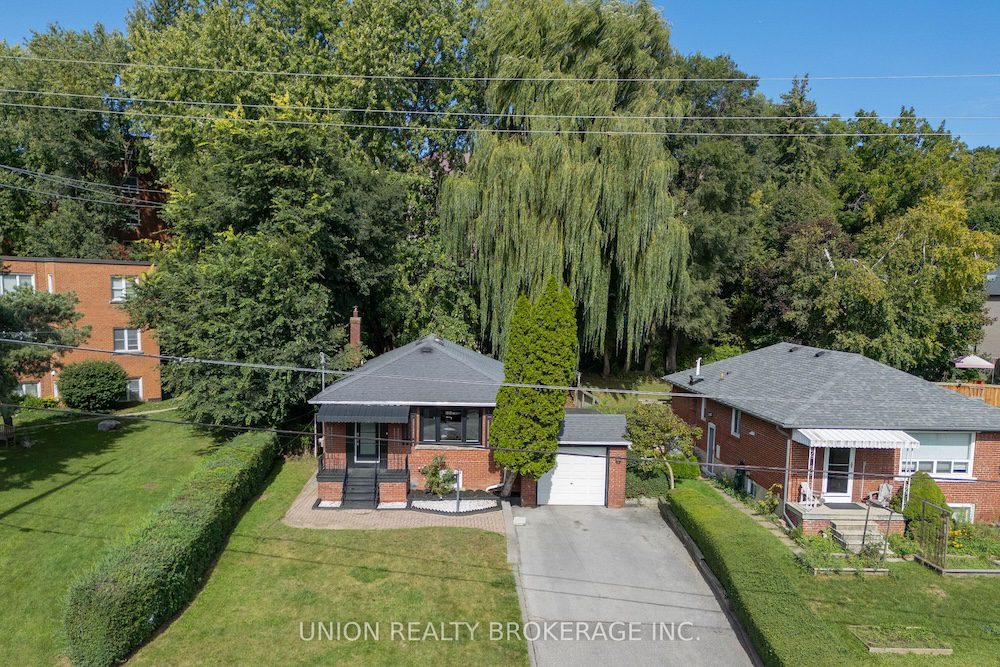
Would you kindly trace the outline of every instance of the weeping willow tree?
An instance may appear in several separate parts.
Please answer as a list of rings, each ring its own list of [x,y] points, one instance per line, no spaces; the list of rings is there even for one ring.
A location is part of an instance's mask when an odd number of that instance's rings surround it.
[[[549,276],[568,284],[577,307],[583,351],[605,356],[605,370],[613,353],[635,355],[644,337],[669,321],[687,286],[688,230],[675,214],[668,188],[676,167],[660,132],[676,129],[676,121],[648,117],[676,116],[681,110],[672,82],[637,80],[676,77],[668,41],[669,28],[649,3],[548,0],[517,0],[493,5],[487,12],[476,48],[481,70],[492,77],[485,87],[486,122],[475,136],[468,168],[447,178],[442,190],[441,213],[446,243],[468,266],[480,290],[482,334],[500,348],[515,300],[522,291],[537,297]]]

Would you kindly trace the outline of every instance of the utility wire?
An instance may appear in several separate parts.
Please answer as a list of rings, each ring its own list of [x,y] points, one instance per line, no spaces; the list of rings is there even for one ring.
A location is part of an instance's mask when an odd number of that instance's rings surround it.
[[[45,180],[50,180],[70,184],[79,184],[80,189],[91,189],[96,192],[101,192],[105,194],[119,195],[121,193],[129,193],[140,192],[165,195],[169,194],[166,190],[161,190],[105,184],[40,172],[4,164],[0,164],[0,168],[19,174],[36,177]]]
[[[39,190],[5,183],[0,183],[0,188],[17,190],[65,199],[115,206],[123,206],[131,208],[144,208],[163,209],[162,205],[154,203],[131,203],[124,201],[111,201],[99,199],[81,197],[48,191]]]
[[[361,375],[386,379],[469,385],[475,386],[504,387],[574,391],[583,390],[594,392],[617,394],[724,400],[742,399],[749,400],[783,402],[799,402],[789,399],[781,399],[756,396],[736,396],[716,397],[711,395],[680,392],[560,385],[502,382],[483,380],[468,380],[385,374],[355,370],[351,371],[334,370],[309,367],[245,362],[123,351],[103,348],[76,346],[27,340],[15,337],[0,338],[0,343],[33,346],[68,351],[77,351],[107,354],[116,356],[146,358],[182,364],[192,364],[213,365],[275,371],[338,375],[342,377]]]
[[[224,108],[285,109],[319,112],[418,115],[441,117],[476,117],[506,119],[606,120],[641,121],[663,120],[668,121],[691,121],[714,120],[726,121],[765,120],[905,120],[910,119],[963,120],[1000,120],[1000,116],[953,116],[901,115],[891,116],[793,115],[645,115],[537,114],[499,113],[495,112],[364,108],[336,106],[289,105],[254,103],[126,97],[53,91],[16,89],[0,89],[0,93],[22,94],[128,102],[144,104],[170,104]]]
[[[915,132],[742,132],[585,129],[562,129],[466,127],[433,127],[414,125],[388,125],[384,124],[260,118],[205,116],[152,112],[86,108],[52,105],[43,105],[0,101],[0,106],[10,107],[103,114],[130,115],[142,117],[217,122],[238,122],[307,127],[325,127],[382,130],[467,133],[471,134],[484,133],[543,135],[550,134],[575,135],[727,137],[764,138],[778,138],[889,137],[951,137],[952,133],[947,131]],[[1000,133],[996,132],[963,132],[961,136],[994,136]],[[801,117],[804,121],[810,117]]]
[[[802,79],[805,75],[777,76],[710,77],[586,77],[516,76],[468,76],[338,73],[332,73],[211,67],[184,65],[171,65],[143,62],[121,62],[92,59],[57,58],[8,54],[2,54],[0,59],[28,62],[41,62],[65,64],[97,65],[121,68],[142,68],[169,71],[202,72],[259,76],[279,76],[341,80],[442,81],[572,83],[645,83],[726,82],[790,81]],[[810,81],[926,80],[951,79],[987,79],[1000,78],[1000,73],[954,73],[950,74],[841,75],[808,76]]]
[[[287,436],[303,436],[314,437],[318,435],[311,431],[217,424],[184,420],[175,420],[138,414],[97,412],[72,409],[37,407],[26,407],[16,403],[0,403],[0,408],[47,412],[87,417],[95,417],[191,426],[209,429],[219,429],[243,432],[264,432]],[[619,462],[624,461],[663,463],[664,458],[627,455],[617,455],[594,453],[564,452],[536,449],[508,448],[488,445],[463,443],[461,447],[468,450],[511,451],[552,455],[556,454],[590,458],[608,459]],[[701,467],[742,470],[756,472],[771,472],[807,474],[810,470],[790,467],[698,462],[700,461],[667,461],[673,465],[697,465]],[[852,473],[855,478],[906,480],[910,475],[878,473],[865,471],[864,473]],[[375,442],[404,442],[412,444],[412,439],[375,438]],[[990,479],[976,478],[973,482],[995,484],[1000,483],[1000,479]],[[350,440],[351,436],[344,436],[345,440]],[[449,444],[440,442],[428,444]]]

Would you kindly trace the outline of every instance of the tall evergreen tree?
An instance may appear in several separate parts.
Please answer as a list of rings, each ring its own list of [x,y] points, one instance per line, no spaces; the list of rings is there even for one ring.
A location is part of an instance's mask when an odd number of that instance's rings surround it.
[[[574,305],[570,292],[553,278],[548,281],[537,301],[533,303],[523,294],[518,297],[513,309],[504,356],[505,382],[519,384],[570,385],[576,368],[578,345]],[[562,390],[519,387],[502,387],[499,392],[491,429],[492,444],[498,448],[494,453],[495,461],[508,471],[503,489],[504,496],[509,494],[517,474],[536,479],[554,466],[559,428],[565,413],[566,392]]]
[[[489,6],[477,46],[483,74],[503,78],[489,82],[485,94],[488,110],[500,115],[475,139],[468,169],[445,180],[441,210],[445,238],[454,252],[467,263],[479,287],[482,331],[499,349],[518,293],[537,295],[551,275],[566,282],[579,309],[584,350],[605,357],[606,366],[614,353],[635,354],[644,336],[669,320],[687,285],[688,228],[675,216],[669,187],[676,165],[661,136],[614,134],[614,130],[656,131],[672,127],[671,121],[643,119],[677,111],[671,84],[642,82],[635,79],[675,76],[668,38],[669,28],[650,3],[518,0]]]

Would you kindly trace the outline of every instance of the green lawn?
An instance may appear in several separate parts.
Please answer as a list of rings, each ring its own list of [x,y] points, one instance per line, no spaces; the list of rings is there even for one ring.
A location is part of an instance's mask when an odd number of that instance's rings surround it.
[[[135,665],[252,664],[330,664],[527,665],[525,643],[489,641],[484,637],[475,641],[403,641],[388,638],[392,622],[418,622],[423,629],[427,623],[520,621],[520,610],[512,573],[505,559],[505,536],[472,529],[448,528],[357,531],[298,529],[283,525],[280,519],[315,468],[311,460],[284,462],[261,497],[250,507],[231,537],[228,546],[201,592],[187,610],[133,659]],[[378,624],[383,636],[379,641],[303,641],[300,637],[300,622],[309,636],[313,622],[346,623],[354,621]]]
[[[215,441],[186,427],[166,424],[125,424],[118,432],[98,433],[95,420],[73,424],[53,425],[29,429],[32,448],[0,448],[0,604],[0,665],[50,665],[60,662],[65,644],[61,635],[63,604],[67,588],[78,572],[91,567],[107,545],[144,521],[148,512],[166,498],[179,480],[190,473],[196,461],[213,446]],[[52,421],[51,413],[21,411],[18,416],[19,424],[40,423],[31,417]]]
[[[682,481],[671,498],[686,525],[734,598],[746,599],[752,621],[758,623],[763,634],[774,639],[776,664],[796,664],[800,656],[790,654],[808,650],[822,637],[829,651],[814,650],[810,664],[921,665],[927,664],[968,665],[996,664],[1000,649],[1000,578],[973,578],[943,577],[916,563],[890,564],[889,576],[842,575],[813,577],[797,566],[789,550],[755,522],[725,503],[714,489],[704,482]],[[954,655],[947,658],[921,656],[875,655],[867,653],[862,643],[848,629],[858,625],[886,628],[916,626],[923,628],[954,649]],[[768,599],[793,605],[804,604],[806,610],[797,610],[795,627],[788,627],[787,614],[767,603]],[[785,597],[767,589],[780,579],[781,587],[792,587]],[[720,563],[712,562],[712,555],[719,557]],[[764,604],[754,605],[758,597]]]
[[[639,372],[613,374],[606,378],[597,373],[586,373],[582,378],[582,382],[585,386],[615,389],[622,389],[659,392],[667,392],[671,391],[671,385],[662,381],[658,376]],[[625,414],[633,410],[640,401],[670,401],[668,396],[633,394],[622,394],[607,392],[593,392],[600,402],[597,407],[599,411],[612,413]]]

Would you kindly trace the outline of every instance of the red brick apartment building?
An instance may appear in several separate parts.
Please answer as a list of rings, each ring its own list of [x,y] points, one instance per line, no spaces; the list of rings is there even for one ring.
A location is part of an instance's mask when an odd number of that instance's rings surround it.
[[[858,354],[785,343],[778,344],[664,377],[676,390],[692,396],[673,398],[674,410],[681,418],[703,430],[697,449],[709,472],[733,475],[740,466],[746,466],[745,490],[759,497],[772,488],[780,489],[781,511],[787,522],[811,533],[866,513],[862,502],[887,484],[896,493],[916,471],[933,476],[958,520],[997,523],[1000,518],[1000,409],[961,395]],[[902,530],[900,515],[885,515],[892,531]]]
[[[94,260],[12,257],[0,257],[0,293],[26,285],[53,293],[72,292],[80,299],[76,309],[83,315],[79,324],[91,326],[91,336],[84,346],[123,352],[139,352],[159,355],[159,346],[151,331],[130,328],[128,315],[121,305],[138,278],[150,270],[150,263],[113,260]],[[129,378],[129,387],[122,401],[157,400],[161,398],[160,367],[156,359],[75,350],[64,355],[60,363],[68,364],[90,359],[113,360],[125,369]],[[41,377],[21,377],[21,393],[42,397],[58,397],[58,370]]]

